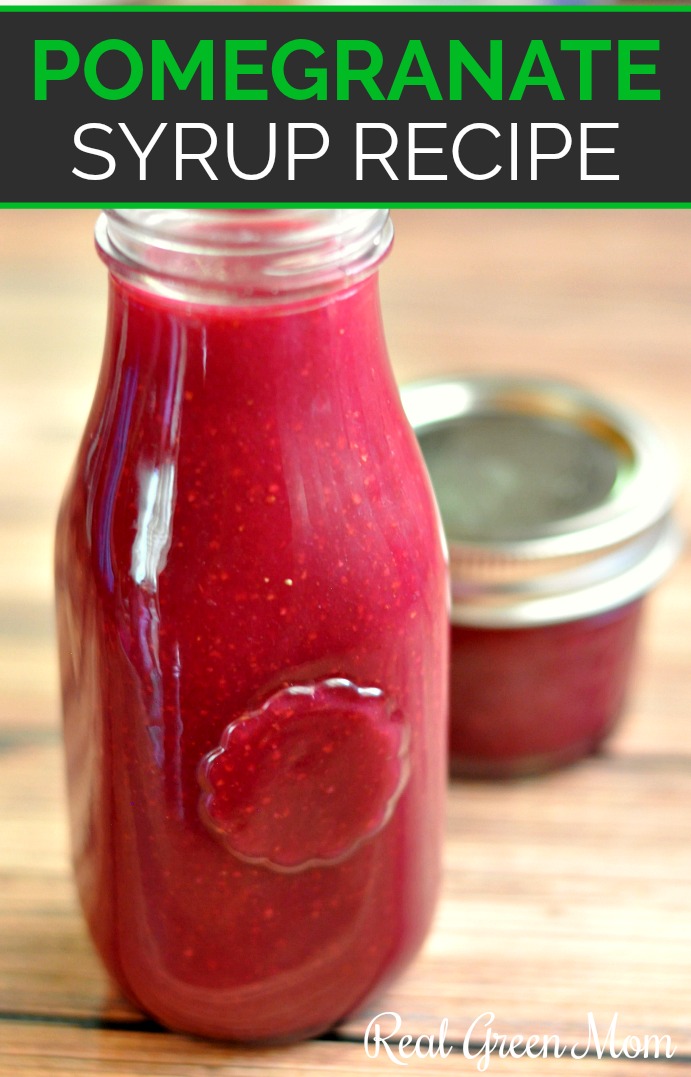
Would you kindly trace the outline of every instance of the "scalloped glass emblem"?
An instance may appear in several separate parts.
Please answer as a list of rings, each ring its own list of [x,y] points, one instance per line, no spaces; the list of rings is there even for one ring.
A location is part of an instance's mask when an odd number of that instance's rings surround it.
[[[387,824],[408,777],[408,731],[401,714],[379,688],[360,688],[346,679],[332,678],[312,684],[288,687],[275,693],[258,709],[244,714],[226,727],[219,746],[205,756],[199,766],[200,814],[207,827],[240,859],[289,872],[345,859]]]

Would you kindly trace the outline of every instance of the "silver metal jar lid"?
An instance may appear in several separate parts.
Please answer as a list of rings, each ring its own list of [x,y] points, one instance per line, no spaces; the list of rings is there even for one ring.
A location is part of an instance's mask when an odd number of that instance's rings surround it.
[[[415,431],[432,478],[449,544],[453,623],[502,627],[555,623],[586,617],[621,606],[641,596],[660,580],[676,560],[683,542],[672,512],[677,483],[675,462],[657,432],[645,420],[574,385],[540,379],[477,376],[439,378],[402,387],[403,406]]]

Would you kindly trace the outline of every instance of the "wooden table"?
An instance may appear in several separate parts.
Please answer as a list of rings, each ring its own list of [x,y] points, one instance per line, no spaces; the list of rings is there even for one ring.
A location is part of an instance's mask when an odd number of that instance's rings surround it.
[[[56,505],[95,384],[103,329],[105,275],[91,250],[92,212],[32,211],[0,214],[0,446],[0,629],[2,633],[0,733],[0,1075],[161,1075],[362,1073],[400,1070],[386,1055],[366,1057],[362,1031],[376,1012],[397,1011],[405,1033],[435,1033],[447,1017],[449,1056],[411,1060],[405,1072],[475,1073],[482,1058],[465,1059],[461,1045],[475,1018],[491,1010],[497,1033],[559,1037],[563,1045],[586,1044],[589,1012],[603,1037],[616,1014],[618,1047],[627,1036],[669,1036],[676,1053],[669,1061],[604,1057],[539,1059],[540,1074],[626,1075],[691,1073],[691,663],[690,658],[691,562],[686,556],[652,599],[627,717],[603,756],[537,780],[500,784],[455,784],[450,788],[444,890],[434,931],[418,961],[391,991],[328,1038],[285,1049],[249,1050],[169,1035],[130,1009],[111,991],[90,948],[75,902],[68,861],[51,603],[51,534]],[[400,379],[450,370],[533,372],[573,378],[640,410],[665,429],[684,466],[691,456],[691,214],[681,211],[437,211],[398,211],[397,244],[382,277],[391,353]],[[491,1056],[488,1073],[533,1074],[538,1062]],[[689,476],[678,507],[685,529],[691,524]],[[486,1030],[478,1023],[471,1043],[478,1050]]]

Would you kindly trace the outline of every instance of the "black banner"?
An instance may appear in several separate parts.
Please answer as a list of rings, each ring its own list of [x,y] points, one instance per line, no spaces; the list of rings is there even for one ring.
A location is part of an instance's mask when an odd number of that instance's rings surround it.
[[[371,7],[325,8],[0,8],[0,76],[4,109],[0,202],[6,205],[168,205],[382,204],[387,205],[643,204],[691,205],[688,163],[691,8],[557,8]]]

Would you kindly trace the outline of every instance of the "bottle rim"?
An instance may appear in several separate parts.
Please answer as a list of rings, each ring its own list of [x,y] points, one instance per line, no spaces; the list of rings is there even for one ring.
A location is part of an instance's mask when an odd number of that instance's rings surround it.
[[[160,209],[106,209],[96,223],[96,244],[103,259],[115,275],[169,298],[242,306],[311,297],[346,287],[371,273],[386,254],[394,236],[388,209]]]

